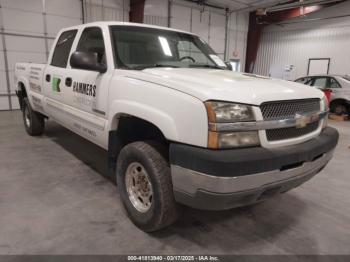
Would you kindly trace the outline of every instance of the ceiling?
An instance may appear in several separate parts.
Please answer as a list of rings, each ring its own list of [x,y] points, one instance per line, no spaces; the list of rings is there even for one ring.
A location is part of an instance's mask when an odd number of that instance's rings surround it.
[[[229,8],[231,11],[246,10],[248,11],[257,9],[258,8],[264,8],[273,6],[277,4],[288,2],[290,2],[290,0],[206,0],[205,2],[209,4],[226,8]]]

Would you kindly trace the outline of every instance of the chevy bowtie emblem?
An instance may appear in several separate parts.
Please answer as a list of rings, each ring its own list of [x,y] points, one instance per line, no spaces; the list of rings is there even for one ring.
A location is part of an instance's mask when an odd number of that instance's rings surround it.
[[[319,117],[318,116],[317,114],[309,115],[303,115],[296,113],[294,118],[295,120],[295,127],[299,129],[304,127],[308,124],[317,121]]]
[[[295,115],[296,124],[296,128],[301,128],[305,127],[308,123],[308,117],[297,113]]]

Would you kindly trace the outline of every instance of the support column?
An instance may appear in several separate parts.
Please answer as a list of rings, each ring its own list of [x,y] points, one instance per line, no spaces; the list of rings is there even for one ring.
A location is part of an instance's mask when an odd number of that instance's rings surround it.
[[[260,42],[261,34],[264,27],[264,25],[262,24],[258,24],[257,21],[257,17],[255,13],[256,12],[251,12],[249,16],[249,25],[247,41],[246,60],[245,68],[245,72],[250,73],[252,73],[254,69],[256,59]]]
[[[130,18],[130,22],[139,23],[143,23],[144,19],[144,10],[145,0],[130,0],[130,12],[129,14]]]
[[[224,60],[227,61],[228,59],[228,42],[229,26],[230,16],[229,9],[226,9],[225,14],[225,35],[224,52]]]
[[[171,16],[172,2],[171,0],[168,0],[168,15],[167,26],[170,27],[171,27]]]

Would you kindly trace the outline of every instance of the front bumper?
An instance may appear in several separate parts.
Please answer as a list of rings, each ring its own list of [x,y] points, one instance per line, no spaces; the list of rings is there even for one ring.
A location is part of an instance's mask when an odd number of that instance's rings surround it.
[[[285,192],[303,183],[315,175],[325,166],[332,157],[333,150],[338,142],[338,133],[334,128],[326,127],[318,137],[301,144],[271,149],[261,147],[225,150],[212,150],[177,144],[170,144],[170,157],[172,177],[175,199],[179,202],[196,208],[214,210],[226,209],[254,203],[276,194]]]

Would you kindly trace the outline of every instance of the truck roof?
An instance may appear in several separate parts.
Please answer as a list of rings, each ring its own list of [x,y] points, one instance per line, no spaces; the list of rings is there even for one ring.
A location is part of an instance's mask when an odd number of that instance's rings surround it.
[[[87,27],[96,26],[111,26],[115,25],[122,26],[134,26],[147,28],[151,28],[163,30],[178,32],[183,33],[195,35],[193,33],[186,31],[176,29],[165,27],[147,24],[139,23],[124,22],[108,21],[100,21],[98,22],[94,22],[82,24],[70,27],[64,28],[59,32],[74,29],[79,29]]]

